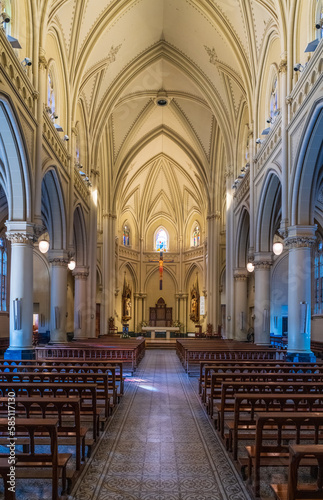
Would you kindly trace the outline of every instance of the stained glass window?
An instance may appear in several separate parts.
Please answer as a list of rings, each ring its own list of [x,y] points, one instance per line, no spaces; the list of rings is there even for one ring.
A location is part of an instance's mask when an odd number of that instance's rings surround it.
[[[7,311],[7,253],[6,240],[1,237],[0,240],[0,293],[1,291],[0,309],[2,311]]]
[[[48,85],[47,90],[48,88],[47,103],[48,107],[50,108],[53,114],[54,114],[55,110],[55,99],[54,84],[51,70],[49,70],[48,73]]]
[[[126,225],[124,225],[123,230],[123,245],[125,246],[129,246],[130,244],[130,230],[128,226]]]
[[[323,310],[323,243],[321,239],[319,239],[316,246],[314,260],[314,289],[315,287],[314,294],[314,314],[322,314]]]
[[[167,251],[168,245],[168,237],[166,231],[163,229],[159,229],[156,235],[156,250],[159,251],[164,250],[162,251]]]
[[[200,230],[198,225],[196,226],[195,227],[193,233],[193,246],[196,247],[200,245]]]
[[[278,106],[278,81],[277,76],[276,74],[273,80],[271,95],[270,100],[270,114],[271,118],[275,118],[276,114],[277,116]]]

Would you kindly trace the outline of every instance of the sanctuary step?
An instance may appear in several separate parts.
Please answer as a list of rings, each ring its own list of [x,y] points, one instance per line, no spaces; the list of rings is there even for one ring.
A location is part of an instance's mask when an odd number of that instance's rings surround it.
[[[146,345],[146,349],[176,349],[176,339],[146,339],[145,341]]]

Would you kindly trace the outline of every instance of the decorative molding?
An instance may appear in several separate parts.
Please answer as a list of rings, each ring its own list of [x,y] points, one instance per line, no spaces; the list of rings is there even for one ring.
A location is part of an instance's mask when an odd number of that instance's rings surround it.
[[[247,273],[241,272],[242,271],[238,272],[234,272],[234,280],[237,281],[246,281],[247,279]]]
[[[66,258],[62,257],[51,257],[48,259],[50,264],[52,264],[53,267],[63,267],[67,268],[68,262],[70,261]]]
[[[295,237],[290,237],[285,239],[284,242],[284,246],[289,249],[300,248],[306,248],[304,247],[310,248],[314,245],[316,241],[316,237],[304,236],[293,236]]]
[[[103,211],[102,217],[105,218],[113,219],[117,219],[117,218],[116,214],[114,214],[108,211],[104,210]]]
[[[262,269],[270,269],[272,265],[272,262],[267,260],[262,260],[264,261],[259,261],[255,262],[255,260],[253,263],[255,270]]]
[[[282,59],[279,65],[278,70],[279,73],[286,73],[287,71],[287,61],[286,59]]]
[[[33,234],[29,234],[24,232],[13,232],[9,231],[5,233],[6,238],[12,243],[10,244],[33,244],[35,240],[35,238]]]
[[[248,169],[244,177],[240,182],[237,187],[235,194],[234,192],[234,197],[238,203],[240,203],[244,197],[250,193],[250,170]]]
[[[220,211],[214,211],[216,212],[211,213],[213,214],[207,215],[206,219],[209,220],[217,219],[217,220],[221,218],[221,216]]]

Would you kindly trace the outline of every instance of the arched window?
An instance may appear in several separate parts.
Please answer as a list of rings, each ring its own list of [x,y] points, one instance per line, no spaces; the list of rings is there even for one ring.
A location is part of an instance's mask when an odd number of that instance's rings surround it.
[[[323,243],[321,237],[318,237],[315,248],[314,259],[314,314],[322,314],[323,310]]]
[[[200,245],[200,229],[198,225],[197,224],[194,228],[193,233],[193,246],[196,247]]]
[[[315,18],[315,25],[317,30],[317,34],[316,38],[320,40],[321,39],[323,38],[323,0],[318,0],[317,3],[316,13]]]
[[[0,3],[1,12],[3,12],[7,13],[10,17],[11,19],[11,0],[3,0]],[[5,31],[6,35],[11,35],[11,30],[12,22],[6,23],[4,22],[2,26]]]
[[[0,239],[0,284],[1,290],[0,311],[7,312],[7,286],[8,282],[7,275],[7,240],[1,236]]]
[[[162,251],[167,251],[168,247],[168,236],[166,232],[163,228],[161,228],[157,231],[156,236],[155,242],[156,246],[156,250],[159,251],[164,250]]]
[[[48,108],[50,108],[52,115],[53,119],[54,118],[55,112],[55,91],[54,84],[53,73],[51,69],[49,69],[48,73],[47,92],[47,104]]]
[[[274,120],[276,116],[278,111],[278,79],[276,74],[273,79],[271,91],[270,100],[270,117]]]
[[[123,245],[125,246],[129,246],[130,244],[130,230],[129,226],[125,224],[123,227]]]

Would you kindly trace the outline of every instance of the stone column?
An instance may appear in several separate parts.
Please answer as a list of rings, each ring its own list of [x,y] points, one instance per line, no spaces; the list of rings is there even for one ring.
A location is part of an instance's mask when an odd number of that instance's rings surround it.
[[[218,268],[218,256],[219,234],[219,223],[220,215],[218,211],[207,216],[208,234],[208,238],[207,242],[208,248],[208,268],[207,273],[208,289],[207,287],[208,305],[207,309],[208,311],[207,322],[213,324],[213,330],[217,331],[218,319],[218,299],[219,301],[218,292],[219,283]]]
[[[235,306],[234,329],[234,335],[236,340],[245,341],[247,336],[248,324],[247,325],[248,319],[247,282],[247,273],[245,269],[235,269],[234,274],[235,300]]]
[[[108,211],[103,214],[103,295],[102,293],[103,301],[103,311],[102,318],[103,324],[101,328],[102,334],[107,333],[108,323],[108,319],[111,317],[115,317],[115,242],[115,230],[116,216]]]
[[[303,361],[311,361],[313,358],[310,347],[311,337],[311,287],[312,267],[311,250],[316,238],[315,236],[316,226],[292,226],[288,228],[288,237],[285,241],[285,245],[289,250],[288,302],[288,352],[292,360]]]
[[[255,313],[254,328],[254,342],[259,345],[267,346],[270,345],[270,281],[271,277],[272,255],[271,253],[260,252],[255,254],[255,259],[254,263],[255,271],[255,300],[254,309]]]
[[[61,256],[59,257],[50,257],[49,261],[51,264],[51,297],[50,316],[51,314],[50,322],[51,326],[50,335],[50,343],[67,343],[66,330],[67,298],[67,268],[68,260],[67,256]]]
[[[96,299],[97,285],[96,281],[97,277],[97,240],[98,236],[97,231],[97,203],[98,193],[97,186],[99,174],[97,170],[91,169],[91,180],[92,184],[90,202],[90,224],[89,247],[89,252],[88,263],[89,267],[88,290],[88,294],[89,312],[87,320],[87,336],[93,338],[96,336]]]
[[[34,237],[33,232],[33,225],[23,222],[8,222],[6,237],[11,243],[10,289],[9,309],[10,325],[10,345],[4,356],[7,359],[30,359],[34,357],[32,341],[33,331],[33,241]]]
[[[88,267],[79,266],[74,269],[73,274],[75,281],[74,304],[74,339],[81,339],[88,338],[89,336],[87,317],[87,299],[88,281],[89,271]]]
[[[178,294],[179,298],[179,318],[180,322],[184,325],[183,330],[185,332],[187,332],[187,306],[188,294],[180,293]]]
[[[233,178],[233,173],[230,167],[225,171],[227,197],[226,210],[226,325],[224,325],[227,339],[232,339],[233,335],[234,321],[231,320],[234,316],[234,288],[233,275],[234,261],[233,257],[234,239],[233,216],[233,207],[234,203],[232,190]]]
[[[281,57],[281,61],[279,67],[279,74],[280,78],[279,85],[279,92],[281,99],[280,105],[281,113],[281,121],[282,141],[281,145],[282,155],[281,164],[282,162],[282,197],[281,195],[282,201],[281,203],[282,207],[282,215],[280,229],[281,233],[286,235],[288,223],[288,169],[289,165],[288,156],[288,132],[287,128],[288,124],[288,100],[286,100],[287,92],[287,56],[285,52]]]
[[[42,226],[41,205],[41,186],[42,182],[43,146],[43,122],[44,104],[47,106],[45,99],[47,94],[46,89],[46,72],[48,65],[45,55],[45,50],[39,46],[38,68],[37,76],[39,96],[37,106],[37,123],[36,138],[35,161],[35,174],[34,179],[35,183],[34,198],[34,221],[37,225]]]

